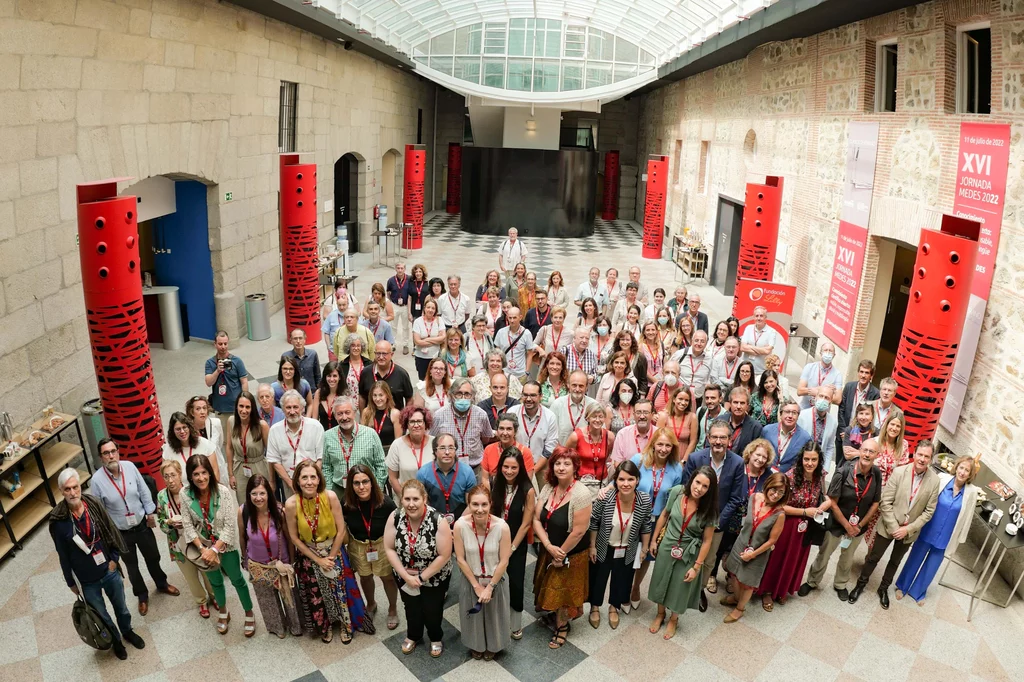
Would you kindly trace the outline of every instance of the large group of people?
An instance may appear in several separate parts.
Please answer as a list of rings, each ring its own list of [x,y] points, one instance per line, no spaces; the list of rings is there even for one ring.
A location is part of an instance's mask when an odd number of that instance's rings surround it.
[[[379,587],[387,601],[386,628],[398,629],[400,598],[407,630],[401,651],[411,655],[427,636],[430,656],[443,656],[443,610],[450,587],[458,595],[461,639],[474,658],[490,660],[523,636],[527,553],[536,552],[532,608],[551,630],[550,648],[566,645],[575,619],[614,629],[647,598],[657,606],[649,632],[672,638],[685,611],[707,612],[709,595],[719,593],[725,624],[738,621],[753,598],[767,611],[818,588],[837,549],[840,555],[832,584],[840,600],[856,603],[879,562],[890,552],[876,593],[885,609],[894,579],[897,597],[923,602],[942,558],[965,539],[976,496],[974,460],[963,458],[951,477],[932,471],[933,443],[905,443],[905,416],[893,402],[898,386],[890,377],[874,385],[874,365],[861,361],[856,380],[844,384],[831,342],[820,343],[818,359],[804,367],[794,390],[780,373],[784,342],[759,306],[748,326],[733,317],[711,324],[696,292],[648,286],[634,266],[623,284],[616,269],[590,269],[589,278],[573,290],[556,270],[545,283],[526,267],[529,251],[512,229],[492,269],[470,298],[457,275],[430,278],[426,266],[402,264],[361,303],[341,284],[323,324],[329,360],[323,365],[301,329],[293,330],[274,383],[249,388],[244,362],[228,352],[228,335],[220,331],[204,373],[209,396],[195,396],[169,418],[159,494],[109,439],[99,443],[103,467],[85,495],[72,468],[59,476],[64,501],[54,510],[50,527],[68,585],[99,610],[116,636],[115,654],[127,657],[122,639],[141,649],[124,597],[118,562],[124,561],[142,616],[148,611],[148,593],[136,553],[140,551],[158,590],[177,595],[162,569],[154,528],[162,532],[203,619],[216,612],[215,629],[223,635],[230,627],[225,575],[241,603],[244,636],[255,634],[254,596],[266,630],[280,637],[309,635],[331,643],[336,629],[343,643],[376,630]],[[860,575],[852,576],[853,555],[863,541],[870,548]],[[416,378],[394,361],[398,349],[413,356]],[[115,609],[116,625],[106,613],[104,591]]]

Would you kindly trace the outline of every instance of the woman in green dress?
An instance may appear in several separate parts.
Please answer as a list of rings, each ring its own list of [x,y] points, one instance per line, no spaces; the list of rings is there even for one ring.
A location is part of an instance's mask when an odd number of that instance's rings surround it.
[[[673,488],[669,493],[668,501],[658,519],[653,536],[660,539],[650,550],[655,557],[654,569],[649,589],[649,599],[658,605],[657,614],[649,629],[652,634],[659,631],[666,617],[666,611],[671,611],[664,639],[671,639],[675,634],[679,615],[689,608],[697,608],[702,587],[698,578],[710,549],[718,518],[717,477],[711,467],[703,466],[684,484]]]

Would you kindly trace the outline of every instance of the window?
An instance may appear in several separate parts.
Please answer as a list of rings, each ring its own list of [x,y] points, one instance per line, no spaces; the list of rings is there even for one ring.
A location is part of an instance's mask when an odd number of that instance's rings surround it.
[[[897,86],[898,48],[895,39],[879,44],[877,48],[876,67],[876,79],[875,110],[881,112],[896,112]]]
[[[559,61],[537,60],[534,65],[533,88],[535,92],[557,92],[559,85]]]
[[[508,76],[507,89],[511,90],[526,91],[531,91],[532,87],[532,76],[533,66],[531,60],[516,60],[510,59],[508,62]]]
[[[483,48],[484,54],[489,54],[501,55],[505,54],[507,30],[506,24],[502,23],[486,23],[484,29],[484,39]]]
[[[279,127],[278,144],[280,152],[294,152],[296,148],[297,89],[297,83],[281,81],[280,86]]]
[[[566,28],[564,47],[564,57],[569,58],[583,58],[586,56],[585,52],[586,42],[586,28],[583,26],[575,26],[571,25]]]
[[[674,186],[679,184],[680,170],[682,158],[682,140],[678,138],[675,142],[674,157],[673,182]]]
[[[710,162],[709,158],[710,154],[710,141],[701,141],[697,183],[697,190],[698,194],[705,194],[707,190]]]
[[[991,28],[986,24],[962,27],[958,29],[957,74],[957,112],[962,113],[987,114],[991,113],[991,92],[992,58]]]
[[[582,63],[562,63],[562,74],[561,91],[568,91],[583,89],[583,73],[584,67]]]

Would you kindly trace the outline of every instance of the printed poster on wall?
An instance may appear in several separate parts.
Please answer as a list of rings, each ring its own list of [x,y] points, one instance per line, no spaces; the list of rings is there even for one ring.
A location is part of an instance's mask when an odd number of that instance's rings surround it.
[[[850,122],[848,129],[848,145],[842,210],[832,271],[832,278],[823,326],[824,335],[845,351],[849,352],[855,311],[861,284],[874,182],[879,126],[878,122]]]
[[[788,346],[791,324],[797,289],[792,285],[742,278],[738,278],[734,294],[733,314],[739,319],[741,332],[748,324],[754,323],[753,312],[756,307],[764,306],[767,312],[767,324],[782,336],[783,342],[778,347],[782,349],[780,359],[784,364],[787,358],[785,350]]]
[[[980,222],[981,226],[976,267],[973,279],[970,301],[947,395],[940,417],[940,425],[954,433],[959,420],[968,380],[972,371],[985,312],[992,283],[1003,213],[1008,167],[1010,136],[1010,124],[961,123],[961,128],[957,178],[953,214]]]

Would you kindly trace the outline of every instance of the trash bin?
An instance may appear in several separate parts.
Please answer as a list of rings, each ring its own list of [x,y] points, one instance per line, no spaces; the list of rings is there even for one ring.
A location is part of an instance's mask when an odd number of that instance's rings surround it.
[[[103,414],[103,410],[100,399],[96,398],[83,403],[80,409],[80,413],[88,446],[88,452],[93,464],[93,469],[97,470],[103,466],[99,456],[97,443],[108,436]]]
[[[266,295],[261,293],[246,296],[245,305],[248,338],[253,341],[261,341],[270,338],[271,334],[269,307]]]

